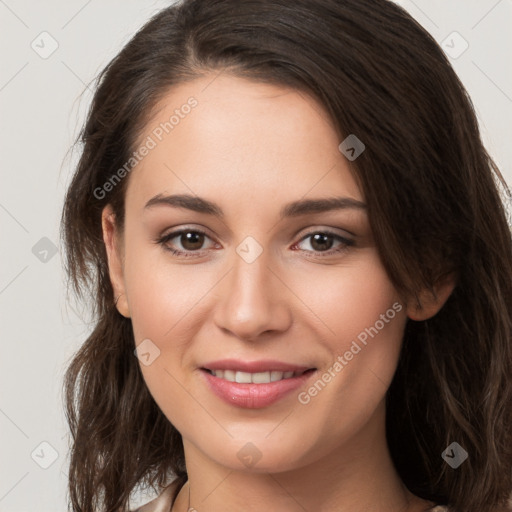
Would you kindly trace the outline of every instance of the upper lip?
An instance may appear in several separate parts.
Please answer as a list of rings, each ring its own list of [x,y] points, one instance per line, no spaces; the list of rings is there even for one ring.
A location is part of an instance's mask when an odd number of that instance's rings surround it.
[[[208,370],[228,370],[252,373],[271,371],[278,371],[287,372],[291,371],[296,372],[303,372],[313,368],[310,366],[297,365],[275,360],[269,360],[247,361],[232,359],[224,359],[206,363],[201,367]]]

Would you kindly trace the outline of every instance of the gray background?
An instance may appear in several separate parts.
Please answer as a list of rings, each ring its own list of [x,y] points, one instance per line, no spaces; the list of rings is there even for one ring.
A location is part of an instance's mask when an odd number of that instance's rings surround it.
[[[0,512],[50,512],[66,510],[67,430],[62,404],[62,378],[66,365],[91,328],[86,312],[66,300],[58,228],[64,192],[78,155],[69,152],[92,96],[89,83],[150,16],[170,2],[142,0],[49,0],[42,2],[15,0],[0,0],[0,33],[3,63],[0,70],[1,161],[0,216],[1,233],[0,306],[2,337],[0,380]],[[470,93],[477,111],[485,143],[510,184],[512,180],[511,120],[512,116],[512,23],[512,0],[401,0],[401,4],[452,54],[452,64]],[[149,500],[149,496],[135,496],[134,505]],[[56,44],[59,48],[47,55]]]

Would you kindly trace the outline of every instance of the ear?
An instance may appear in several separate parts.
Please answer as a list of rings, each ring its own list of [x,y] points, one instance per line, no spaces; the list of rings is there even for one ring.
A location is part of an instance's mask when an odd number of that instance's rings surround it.
[[[109,271],[110,278],[113,289],[116,307],[120,314],[130,319],[129,307],[125,291],[124,278],[121,249],[121,240],[117,228],[115,215],[111,205],[106,205],[102,212],[102,224],[103,238],[105,245],[107,254]]]
[[[456,283],[455,274],[451,274],[439,280],[434,287],[434,290],[423,290],[419,293],[418,298],[419,302],[411,303],[408,304],[406,309],[407,315],[411,320],[420,321],[426,320],[436,315],[444,305],[453,291]]]

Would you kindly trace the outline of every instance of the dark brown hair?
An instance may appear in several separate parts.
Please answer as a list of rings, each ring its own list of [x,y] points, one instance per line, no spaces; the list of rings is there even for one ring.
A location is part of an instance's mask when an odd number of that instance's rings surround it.
[[[145,384],[135,355],[131,322],[116,311],[101,228],[101,211],[110,202],[122,229],[127,176],[106,194],[95,193],[127,162],[156,103],[175,85],[207,73],[221,72],[305,91],[317,99],[330,115],[341,139],[354,133],[367,147],[351,167],[368,204],[370,221],[380,256],[392,282],[404,297],[417,298],[421,289],[432,289],[438,280],[452,273],[458,282],[447,303],[435,317],[423,322],[408,321],[398,367],[387,395],[387,436],[392,457],[403,482],[419,497],[450,506],[454,512],[489,512],[505,505],[512,489],[512,240],[499,188],[510,194],[500,173],[482,145],[474,110],[466,91],[434,39],[400,7],[385,0],[185,0],[156,14],[103,70],[81,136],[82,154],[65,200],[62,225],[70,282],[79,297],[92,301],[96,326],[68,367],[65,379],[66,409],[72,437],[69,478],[70,501],[73,512],[126,510],[130,493],[137,485],[161,487],[175,474],[182,485],[187,479],[181,436],[156,405]],[[455,440],[469,453],[469,459],[453,470],[440,455]]]

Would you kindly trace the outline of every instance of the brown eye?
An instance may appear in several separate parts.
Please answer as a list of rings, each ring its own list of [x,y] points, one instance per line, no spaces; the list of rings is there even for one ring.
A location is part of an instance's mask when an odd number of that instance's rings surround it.
[[[322,233],[317,233],[311,237],[311,245],[315,250],[322,251],[328,250],[332,247],[333,243],[333,237],[330,235]]]
[[[201,255],[206,239],[210,239],[204,232],[193,229],[182,229],[163,236],[155,241],[159,244],[162,245],[164,249],[175,255],[180,256],[189,257]]]
[[[196,250],[201,249],[205,238],[204,234],[197,232],[191,231],[187,231],[179,235],[179,239],[184,249],[192,251]]]
[[[297,245],[304,244],[305,240],[309,240],[309,245],[311,249],[305,248],[307,249],[300,248],[304,252],[313,253],[321,257],[335,255],[341,253],[346,250],[351,246],[355,245],[354,240],[346,238],[338,234],[327,231],[318,231],[307,234]],[[337,246],[333,248],[332,247],[337,241]]]

